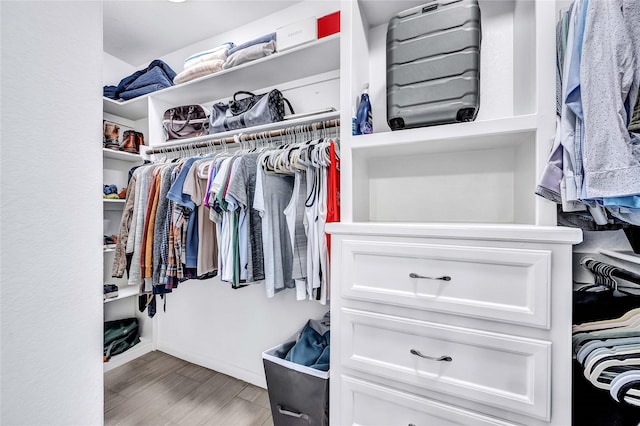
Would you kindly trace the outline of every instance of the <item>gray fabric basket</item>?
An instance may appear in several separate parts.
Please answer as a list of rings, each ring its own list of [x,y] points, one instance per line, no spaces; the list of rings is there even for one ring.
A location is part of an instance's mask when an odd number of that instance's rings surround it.
[[[263,360],[274,426],[298,426],[302,425],[329,426],[329,372],[315,369],[291,362],[283,359],[296,341],[291,341],[262,352]]]

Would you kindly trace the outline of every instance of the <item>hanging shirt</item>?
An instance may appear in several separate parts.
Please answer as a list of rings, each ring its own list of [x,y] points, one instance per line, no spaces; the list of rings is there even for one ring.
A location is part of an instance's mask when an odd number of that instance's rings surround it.
[[[249,283],[264,280],[264,264],[262,234],[262,220],[259,213],[253,206],[253,201],[255,193],[257,170],[257,160],[260,154],[256,153],[252,153],[243,155],[237,164],[238,172],[235,179],[231,180],[228,187],[227,194],[233,197],[237,202],[240,207],[241,211],[239,219],[240,249],[243,250],[243,246],[247,248],[246,263],[246,281]]]
[[[293,177],[268,174],[264,172],[260,160],[264,157],[264,153],[259,159],[257,167],[257,175],[255,195],[253,203],[254,208],[259,212],[262,218],[262,229],[265,275],[265,286],[267,297],[273,297],[275,293],[286,288],[294,288],[295,284],[292,277],[292,253],[285,216],[283,212],[291,198],[293,190]]]
[[[300,170],[296,170],[294,178],[294,185],[291,199],[284,211],[287,223],[293,257],[292,276],[295,282],[297,300],[302,300],[306,299],[307,271],[307,238],[304,225],[305,207],[307,185],[306,182],[306,173]]]
[[[585,122],[584,159],[586,196],[590,198],[634,195],[640,193],[640,147],[632,145],[627,127],[629,120],[629,112],[635,103],[640,82],[640,67],[638,63],[640,56],[640,3],[635,0],[598,1],[591,0],[588,5],[583,45],[584,51],[581,76]]]

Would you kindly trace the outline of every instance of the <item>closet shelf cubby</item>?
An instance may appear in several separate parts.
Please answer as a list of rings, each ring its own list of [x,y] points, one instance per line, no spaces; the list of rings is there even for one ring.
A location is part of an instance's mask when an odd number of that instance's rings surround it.
[[[386,38],[387,24],[392,17],[406,9],[424,4],[421,0],[383,3],[360,0],[346,4],[342,11],[343,18],[354,30],[342,35],[341,48],[350,62],[341,68],[342,120],[347,120],[364,85],[368,84],[373,116],[373,134],[353,136],[343,133],[343,169],[355,171],[341,188],[342,220],[346,222],[437,222],[509,225],[556,225],[556,207],[535,194],[538,177],[544,168],[555,134],[555,73],[555,11],[554,2],[506,0],[502,1],[478,0],[481,14],[480,104],[476,120],[469,122],[391,131],[387,123],[386,99],[387,89]]]
[[[152,100],[157,99],[175,105],[182,105],[207,102],[213,99],[231,98],[235,92],[242,90],[253,90],[270,86],[278,86],[287,82],[339,69],[340,65],[340,35],[336,34],[283,52],[277,52],[264,58],[259,59],[156,92],[150,95]],[[246,87],[256,83],[258,87]]]
[[[125,204],[126,200],[122,199],[103,199],[103,206],[104,210],[122,210]]]
[[[536,132],[537,124],[537,115],[522,115],[491,120],[433,126],[426,128],[421,128],[356,136],[350,139],[350,147],[364,157],[385,157],[391,155],[408,155],[420,153],[435,153],[490,149],[513,146],[518,146],[525,139]]]
[[[104,303],[107,303],[127,298],[140,294],[138,286],[119,286],[118,291],[118,296],[114,298],[106,299],[105,298]]]
[[[141,155],[120,151],[114,150],[106,148],[103,148],[103,157],[113,159],[124,161],[133,162],[138,162],[142,161]]]
[[[130,100],[120,102],[109,98],[103,97],[103,112],[126,118],[130,120],[138,120],[146,117],[148,112],[147,99],[151,94],[147,94]]]

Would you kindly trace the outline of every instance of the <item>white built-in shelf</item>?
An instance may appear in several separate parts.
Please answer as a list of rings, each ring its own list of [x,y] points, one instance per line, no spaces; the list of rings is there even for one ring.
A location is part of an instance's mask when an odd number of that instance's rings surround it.
[[[144,149],[151,149],[166,148],[207,141],[208,140],[225,138],[242,133],[247,134],[257,133],[271,131],[312,123],[332,120],[340,118],[340,111],[330,112],[277,122],[249,128],[219,133],[164,143],[148,147],[145,146]],[[339,134],[338,128],[330,128],[326,130],[330,134]]]
[[[135,154],[122,151],[114,150],[106,148],[103,148],[103,157],[113,159],[124,161],[135,162],[140,162],[143,160],[139,154]]]
[[[120,354],[116,355],[111,358],[109,362],[103,363],[104,367],[104,372],[107,372],[152,351],[153,351],[153,346],[152,341],[146,338],[140,338],[140,342],[126,351]]]
[[[637,254],[632,251],[617,251],[602,249],[600,249],[599,252],[604,255],[617,259],[640,265],[640,254]]]
[[[426,154],[462,151],[470,151],[510,147],[516,147],[525,140],[531,140],[537,130],[538,118],[535,114],[489,120],[450,124],[446,124],[434,126],[354,136],[349,142],[352,150],[357,150],[359,155],[366,157],[380,157],[390,155],[412,155],[416,153]]]
[[[182,105],[203,103],[232,96],[236,92],[242,90],[255,90],[261,88],[280,85],[284,83],[314,75],[340,69],[340,35],[339,33],[281,52],[277,52],[266,57],[245,63],[238,66],[155,92],[150,95],[151,99],[159,99],[174,105]],[[252,82],[259,82],[258,87],[252,87]]]
[[[116,101],[109,98],[103,97],[103,111],[108,113],[135,121],[146,117],[148,112],[147,101],[149,94],[126,101]]]
[[[131,297],[140,294],[138,286],[119,286],[118,291],[118,296],[114,298],[104,299],[104,302],[107,303]]]
[[[107,210],[120,210],[124,207],[126,200],[122,199],[104,199],[103,197],[103,208]]]
[[[103,246],[103,252],[106,253],[115,252],[115,248],[108,248],[105,246]]]

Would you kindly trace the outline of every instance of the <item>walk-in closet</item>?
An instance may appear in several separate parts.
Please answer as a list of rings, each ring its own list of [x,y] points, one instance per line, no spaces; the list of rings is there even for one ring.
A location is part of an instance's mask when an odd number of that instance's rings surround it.
[[[637,426],[640,422],[640,227],[637,172],[640,125],[640,7],[631,0],[328,0],[237,1],[158,0],[142,2],[114,1],[0,2],[1,83],[0,424],[75,425],[183,424],[236,425],[418,425]],[[411,115],[430,99],[442,97],[462,79],[467,87],[443,102],[476,101],[479,106],[440,123],[413,124],[390,117],[392,109]],[[398,70],[409,64],[420,66],[448,58],[435,83]],[[442,17],[418,37],[405,35],[424,14]],[[476,62],[454,76],[445,73],[471,60]],[[292,367],[297,356],[307,363]]]

